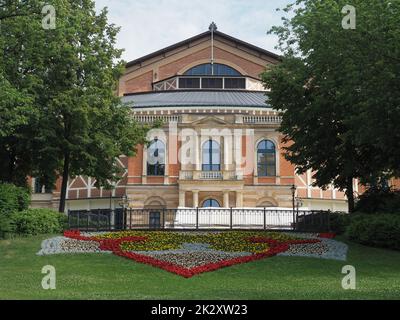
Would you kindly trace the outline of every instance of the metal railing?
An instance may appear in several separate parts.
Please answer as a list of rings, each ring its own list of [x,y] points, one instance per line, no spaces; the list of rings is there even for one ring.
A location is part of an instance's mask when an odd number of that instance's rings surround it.
[[[242,180],[243,178],[243,173],[238,171],[232,170],[211,171],[191,170],[181,170],[179,176],[181,180]]]
[[[68,216],[69,228],[91,231],[122,230],[150,230],[148,229],[165,230],[183,229],[187,230],[218,229],[279,230],[287,230],[321,232],[329,231],[330,227],[329,211],[296,211],[285,209],[253,208],[180,208],[176,209],[129,209],[103,210],[79,211],[69,211]]]

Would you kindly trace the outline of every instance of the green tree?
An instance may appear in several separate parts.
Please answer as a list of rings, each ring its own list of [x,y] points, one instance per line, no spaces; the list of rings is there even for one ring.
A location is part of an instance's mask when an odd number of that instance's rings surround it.
[[[349,201],[349,212],[354,210],[353,178],[359,178],[366,183],[383,173],[396,174],[399,164],[399,127],[395,125],[400,117],[398,90],[394,90],[395,86],[400,87],[399,78],[399,42],[388,41],[399,38],[399,4],[392,1],[356,0],[350,2],[356,9],[356,29],[344,29],[341,22],[345,16],[341,11],[349,1],[335,0],[298,0],[283,10],[292,16],[283,18],[283,25],[272,28],[270,32],[278,35],[280,48],[284,53],[282,63],[272,68],[263,75],[264,85],[272,90],[268,95],[270,104],[276,109],[282,111],[283,119],[280,129],[285,136],[284,140],[291,143],[286,149],[286,158],[297,166],[297,170],[302,173],[310,169],[314,171],[315,185],[324,188],[331,184],[340,189],[345,191]]]
[[[95,4],[93,0],[71,1],[60,1],[54,1],[57,15],[56,29],[45,31],[47,46],[51,49],[48,58],[48,68],[44,86],[48,95],[43,96],[39,133],[36,140],[37,146],[36,152],[40,162],[39,174],[47,185],[59,172],[62,177],[61,195],[59,211],[64,212],[68,178],[78,175],[83,175],[95,178],[97,186],[110,187],[111,182],[119,179],[120,169],[116,159],[121,155],[132,155],[137,144],[144,143],[147,127],[139,126],[132,120],[129,107],[121,105],[120,100],[116,95],[118,81],[123,71],[124,62],[119,59],[123,51],[115,48],[116,38],[119,28],[107,22],[107,10],[103,9],[98,15],[95,10]]]
[[[78,175],[90,176],[96,179],[97,186],[110,187],[112,182],[118,179],[121,172],[117,162],[117,156],[134,154],[136,145],[144,143],[148,127],[139,125],[132,119],[129,108],[121,104],[116,94],[118,81],[123,71],[123,62],[120,58],[122,51],[115,48],[116,38],[119,28],[108,22],[106,8],[96,14],[94,1],[90,0],[75,1],[69,0],[48,1],[56,10],[56,29],[43,29],[42,24],[42,17],[35,19],[40,11],[35,11],[29,16],[21,16],[5,19],[1,29],[8,33],[2,38],[5,44],[3,47],[11,50],[13,41],[19,40],[17,46],[22,54],[19,62],[12,58],[11,54],[5,56],[15,68],[7,67],[7,60],[2,64],[6,78],[11,85],[19,91],[26,90],[32,100],[35,117],[28,124],[19,141],[26,141],[25,149],[32,158],[21,162],[28,165],[25,171],[40,178],[41,182],[49,186],[54,184],[58,176],[62,177],[61,197],[59,210],[64,212],[68,178]],[[29,82],[21,73],[18,64],[26,65]],[[29,32],[32,36],[32,42],[24,32]],[[5,103],[17,105],[9,99],[6,99]],[[39,4],[44,4],[39,1],[31,0]]]
[[[38,111],[35,107],[36,93],[41,91],[41,83],[39,70],[43,70],[43,64],[40,60],[40,51],[45,51],[45,46],[41,45],[40,34],[35,32],[40,21],[31,18],[39,16],[40,10],[38,4],[33,1],[28,4],[24,1],[6,1],[0,5],[0,94],[0,181],[14,183],[21,186],[26,184],[26,177],[31,172],[33,163],[31,147],[34,125],[38,116]],[[27,14],[30,9],[31,17]]]

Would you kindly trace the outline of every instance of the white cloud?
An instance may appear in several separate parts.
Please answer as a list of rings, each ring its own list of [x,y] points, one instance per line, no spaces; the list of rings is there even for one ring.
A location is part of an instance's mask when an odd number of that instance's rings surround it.
[[[268,50],[276,52],[274,48],[277,43],[276,37],[266,34],[270,27],[280,24],[281,12],[275,12],[277,7],[284,7],[290,0],[265,1],[259,0],[159,0],[145,1],[141,0],[96,0],[97,10],[107,6],[109,10],[109,20],[122,28],[118,38],[118,46],[125,49],[123,58],[128,61],[135,59],[203,32],[207,31],[210,23],[215,21],[220,31]]]

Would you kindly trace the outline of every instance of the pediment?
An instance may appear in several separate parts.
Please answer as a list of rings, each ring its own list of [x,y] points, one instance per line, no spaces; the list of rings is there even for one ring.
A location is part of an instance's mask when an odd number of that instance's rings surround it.
[[[192,125],[200,126],[202,125],[211,126],[215,126],[228,125],[231,123],[225,120],[224,120],[222,116],[221,117],[210,115],[209,115],[191,122]]]

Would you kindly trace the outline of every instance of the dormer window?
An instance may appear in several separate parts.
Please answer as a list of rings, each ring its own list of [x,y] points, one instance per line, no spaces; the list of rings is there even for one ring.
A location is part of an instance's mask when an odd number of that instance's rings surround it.
[[[208,63],[197,65],[189,69],[181,75],[177,75],[170,78],[153,83],[153,90],[156,91],[183,90],[241,90],[265,91],[261,81],[248,75],[244,75],[234,68],[224,64],[215,63],[215,64]]]

